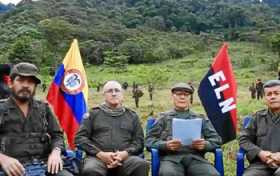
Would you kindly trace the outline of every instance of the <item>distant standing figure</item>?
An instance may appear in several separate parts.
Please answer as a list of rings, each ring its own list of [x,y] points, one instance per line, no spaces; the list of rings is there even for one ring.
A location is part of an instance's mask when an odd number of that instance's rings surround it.
[[[98,81],[97,85],[96,89],[97,87],[97,92],[101,91],[100,90],[100,87],[103,85],[99,82]]]
[[[263,81],[262,83],[261,79],[257,79],[256,84],[257,99],[258,100],[263,98],[264,91],[263,88]]]
[[[122,88],[125,90],[127,90],[128,86],[128,84],[129,83],[125,82],[122,84]]]
[[[144,93],[143,92],[138,86],[137,83],[133,92],[133,97],[135,101],[136,108],[140,107],[139,106],[139,101],[140,97],[142,97]]]
[[[42,87],[42,91],[45,92],[47,87],[45,82],[43,82]]]
[[[133,95],[136,89],[137,85],[134,81],[133,83],[132,87],[132,91]]]
[[[249,90],[251,93],[251,99],[255,99],[256,97],[256,88],[254,83],[254,81],[250,87],[249,85]]]
[[[191,88],[192,88],[193,92],[194,92],[195,92],[194,85],[193,87],[192,81],[189,81],[188,83]],[[190,97],[190,103],[193,104],[193,93],[192,93]]]
[[[150,99],[152,102],[153,96],[153,92],[154,88],[151,82],[148,86],[148,90]]]

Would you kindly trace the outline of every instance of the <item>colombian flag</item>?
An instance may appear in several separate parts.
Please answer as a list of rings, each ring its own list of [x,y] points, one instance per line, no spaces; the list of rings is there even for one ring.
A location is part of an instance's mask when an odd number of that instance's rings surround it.
[[[227,51],[228,45],[225,43],[220,50],[216,56],[208,72],[202,80],[198,90],[198,94],[200,98],[208,117],[212,123],[218,134],[222,137],[223,143],[228,142],[236,138],[237,120],[236,98],[237,92],[237,87],[234,76],[229,56]]]
[[[52,106],[61,126],[64,130],[67,136],[68,142],[71,149],[75,148],[74,147],[74,140],[75,134],[78,129],[81,122],[83,116],[87,111],[88,87],[86,75],[83,65],[78,45],[78,42],[75,38],[62,63],[58,68],[55,75],[53,82],[50,86],[47,98],[48,101]]]

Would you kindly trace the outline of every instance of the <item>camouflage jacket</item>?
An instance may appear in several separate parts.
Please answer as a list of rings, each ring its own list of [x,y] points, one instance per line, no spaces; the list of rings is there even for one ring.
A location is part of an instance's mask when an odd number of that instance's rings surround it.
[[[217,134],[209,120],[202,117],[202,115],[199,115],[189,110],[184,112],[179,112],[175,110],[170,111],[166,112],[160,114],[158,119],[156,123],[148,133],[146,139],[146,147],[151,148],[155,148],[159,149],[161,156],[161,160],[170,160],[176,162],[180,162],[183,157],[189,155],[200,160],[204,160],[204,153],[213,151],[221,145],[221,137]],[[168,151],[166,145],[167,140],[172,139],[172,118],[190,119],[203,118],[202,123],[202,127],[201,138],[204,138],[206,141],[206,148],[202,151],[193,150],[188,146],[183,146],[181,150],[176,152]]]
[[[247,158],[251,163],[254,162],[260,162],[260,160],[257,156],[260,151],[263,150],[274,152],[280,152],[280,141],[278,140],[280,132],[280,119],[279,114],[274,114],[267,109],[263,109],[255,113],[247,126],[241,130],[239,140],[240,147],[241,147],[245,150]]]

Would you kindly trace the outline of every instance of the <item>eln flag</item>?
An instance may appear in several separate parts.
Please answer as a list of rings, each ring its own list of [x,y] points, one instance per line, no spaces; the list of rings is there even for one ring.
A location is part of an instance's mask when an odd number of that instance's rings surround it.
[[[234,76],[231,63],[230,58],[227,51],[228,45],[225,43],[220,50],[216,56],[212,64],[210,69],[200,83],[198,91],[199,96],[202,103],[206,112],[208,117],[212,123],[218,134],[222,137],[223,143],[226,143],[236,138],[237,120],[236,97],[237,91],[237,87]]]
[[[69,50],[64,58],[63,63],[59,66],[57,70],[53,81],[49,89],[47,97],[48,102],[52,105],[55,113],[59,121],[61,126],[64,130],[67,136],[68,142],[71,149],[75,148],[74,147],[74,140],[75,134],[78,129],[81,122],[83,116],[87,111],[88,87],[86,75],[83,65],[79,49],[78,42],[75,38]]]

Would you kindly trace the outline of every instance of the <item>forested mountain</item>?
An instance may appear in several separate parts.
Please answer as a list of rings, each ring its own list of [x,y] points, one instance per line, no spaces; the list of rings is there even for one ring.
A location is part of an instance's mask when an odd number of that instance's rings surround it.
[[[15,5],[11,4],[6,5],[0,2],[0,14],[6,12],[15,7]]]
[[[19,60],[30,60],[36,63],[55,67],[61,60],[71,40],[75,37],[79,39],[84,61],[90,64],[104,64],[113,65],[117,63],[124,65],[128,63],[141,63],[158,62],[163,60],[181,58],[196,51],[204,50],[215,41],[232,40],[245,40],[255,42],[263,42],[266,37],[279,31],[280,21],[280,15],[279,0],[265,0],[261,3],[257,0],[42,0],[37,2],[27,1],[21,3],[11,11],[0,15],[0,60],[8,62],[15,62]]]

